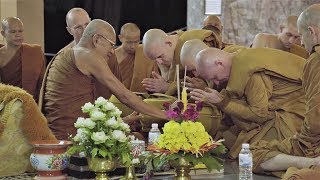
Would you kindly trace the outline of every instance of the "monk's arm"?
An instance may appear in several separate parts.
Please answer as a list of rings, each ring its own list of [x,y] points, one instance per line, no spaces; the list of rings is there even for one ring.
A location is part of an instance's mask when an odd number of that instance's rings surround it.
[[[88,70],[90,74],[91,74],[102,84],[109,88],[112,93],[123,103],[134,110],[138,112],[142,113],[159,118],[165,119],[166,118],[165,113],[158,109],[145,103],[137,96],[127,89],[112,73],[106,62],[101,57],[97,57],[94,59],[89,59],[93,61],[86,61],[88,66]]]
[[[271,119],[275,118],[275,112],[269,111],[268,106],[269,95],[268,93],[267,84],[272,87],[271,81],[268,76],[264,75],[257,74],[253,74],[247,84],[245,91],[246,100],[241,100],[231,99],[228,101],[224,101],[226,104],[222,107],[222,111],[229,115],[249,121],[253,122],[262,123]],[[264,79],[261,77],[264,76]]]
[[[263,34],[257,34],[254,39],[252,44],[252,48],[262,48],[267,46],[266,43],[266,39]]]

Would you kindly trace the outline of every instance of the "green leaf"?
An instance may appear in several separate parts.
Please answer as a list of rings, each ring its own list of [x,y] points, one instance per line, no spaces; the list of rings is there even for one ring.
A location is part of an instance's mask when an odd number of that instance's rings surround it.
[[[93,159],[97,154],[98,152],[98,148],[93,148],[91,152],[91,155]]]
[[[105,148],[101,148],[100,150],[99,148],[99,154],[104,158],[107,156],[108,152],[108,150],[107,152]]]
[[[212,157],[202,157],[201,159],[200,157],[202,164],[203,162],[206,166],[209,172],[210,172],[214,169],[215,169],[219,170],[223,168],[223,166],[216,158]]]

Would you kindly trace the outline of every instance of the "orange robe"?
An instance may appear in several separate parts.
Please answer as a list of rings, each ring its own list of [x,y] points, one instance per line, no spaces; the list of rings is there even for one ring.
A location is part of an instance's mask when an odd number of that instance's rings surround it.
[[[229,149],[229,156],[234,159],[238,156],[242,143],[251,143],[263,140],[270,141],[274,139],[282,140],[295,134],[301,125],[304,113],[305,100],[303,95],[301,82],[303,66],[305,62],[304,59],[286,52],[269,48],[257,48],[255,49],[243,49],[236,53],[232,61],[232,67],[226,90],[221,92],[225,97],[221,103],[215,104],[221,110],[232,118],[234,124],[229,130],[224,132],[225,144]]]
[[[58,139],[68,139],[68,135],[76,135],[76,129],[74,125],[78,117],[85,117],[81,110],[81,106],[88,102],[93,102],[96,96],[95,93],[95,80],[85,75],[79,71],[75,64],[74,59],[73,50],[70,48],[59,52],[55,57],[53,61],[49,67],[48,65],[46,80],[42,89],[43,93],[43,111],[48,121],[49,126],[52,131],[57,138]]]
[[[320,125],[319,121],[320,113],[320,83],[319,85],[320,77],[320,47],[318,46],[308,59],[303,72],[303,88],[306,100],[306,112],[304,121],[300,131],[297,135],[287,138],[282,141],[277,141],[269,142],[261,141],[257,143],[253,144],[252,149],[254,160],[254,171],[258,173],[265,173],[260,166],[260,164],[280,154],[286,154],[298,156],[309,157],[315,157],[320,156]],[[285,172],[271,172],[275,175],[280,175]]]
[[[44,56],[40,46],[36,45],[22,44],[21,48],[17,52],[9,62],[6,66],[0,69],[0,78],[2,83],[20,87],[22,88],[32,95],[37,102],[40,90],[43,77],[45,70],[45,64],[46,64]]]
[[[151,60],[144,55],[143,50],[143,45],[139,45],[136,49],[135,54],[130,56],[128,56],[119,64],[119,68],[121,75],[122,81],[121,81],[125,86],[128,89],[134,92],[147,92],[141,83],[144,78],[152,78],[152,70],[159,74],[159,70],[157,65],[156,62]]]

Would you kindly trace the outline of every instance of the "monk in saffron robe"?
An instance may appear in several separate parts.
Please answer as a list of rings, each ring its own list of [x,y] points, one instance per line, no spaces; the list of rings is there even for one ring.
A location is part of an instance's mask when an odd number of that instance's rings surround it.
[[[217,44],[218,45],[212,46],[220,49],[224,49],[227,46],[231,45],[231,44],[223,42],[222,39],[223,26],[221,21],[220,18],[214,15],[208,15],[204,20],[202,29],[210,30],[214,32],[217,36]]]
[[[306,63],[303,73],[303,88],[306,100],[306,112],[303,124],[299,133],[282,141],[277,141],[269,142],[262,141],[253,145],[254,171],[258,173],[271,173],[278,176],[282,174],[288,169],[288,173],[283,177],[305,177],[309,179],[319,179],[320,146],[320,139],[319,106],[320,102],[319,97],[320,85],[319,87],[320,71],[320,48],[318,45],[320,41],[318,34],[320,31],[320,4],[314,4],[302,12],[298,19],[298,30],[302,37],[302,41],[306,48],[311,54]],[[302,170],[292,173],[292,168],[288,167],[292,167]],[[317,168],[311,169],[304,169],[312,166],[318,166]]]
[[[154,78],[146,78],[142,81],[143,85],[148,91],[152,92],[163,93],[169,95],[175,95],[176,91],[176,65],[179,65],[180,69],[180,78],[182,78],[184,74],[184,67],[182,67],[180,60],[180,56],[181,48],[187,40],[196,39],[200,39],[210,47],[215,46],[217,41],[217,37],[212,31],[208,30],[191,30],[183,32],[179,32],[176,34],[168,35],[160,29],[150,29],[144,34],[143,41],[143,50],[145,55],[152,60],[156,61],[159,67],[161,74],[153,73]]]
[[[306,59],[309,55],[308,51],[305,48],[301,47],[301,38],[298,32],[297,27],[297,16],[288,16],[280,26],[280,33],[275,35],[276,34],[261,33],[257,34],[254,39],[253,41],[252,48],[260,48],[265,47],[283,50],[284,51],[292,53]]]
[[[215,90],[207,88],[205,90],[196,89],[191,92],[191,98],[197,101],[203,101],[208,104],[216,106],[223,112],[231,117],[234,125],[223,133],[224,142],[229,150],[229,158],[236,159],[240,151],[242,143],[251,143],[262,140],[270,141],[275,139],[282,140],[295,134],[300,127],[304,116],[304,110],[305,102],[302,90],[301,78],[303,67],[305,63],[304,59],[289,53],[268,48],[242,49],[233,53],[229,53],[215,48],[207,48],[198,53],[196,59],[196,69],[202,78],[213,81],[217,85],[226,81],[228,82],[226,89],[219,92]]]
[[[40,108],[44,108],[43,107],[44,87],[46,83],[48,70],[49,70],[53,62],[56,58],[60,58],[61,54],[62,53],[73,47],[79,42],[85,28],[89,23],[91,19],[88,14],[84,9],[80,8],[73,8],[67,13],[66,17],[67,31],[72,35],[74,40],[66,46],[59,51],[52,59],[50,63],[48,64],[44,78],[41,90],[40,92],[39,103]],[[95,86],[95,90],[96,98],[100,96],[101,96],[108,99],[112,94],[108,89],[98,82],[96,82]],[[119,79],[121,79],[117,61],[117,60],[114,54],[111,58],[109,58],[107,62],[110,69],[115,76]]]
[[[139,45],[140,39],[140,30],[136,24],[131,23],[127,23],[122,26],[120,32],[119,39],[122,45],[115,50],[115,52],[119,66],[119,70],[121,75],[121,80],[125,87],[130,90],[134,92],[147,92],[145,88],[143,87],[141,83],[144,78],[152,77],[152,72],[158,73],[158,68],[156,63],[150,60],[143,55],[142,45]]]
[[[44,56],[40,46],[36,45],[27,44],[23,43],[24,39],[23,30],[23,24],[19,18],[13,17],[8,17],[2,21],[2,29],[1,34],[5,39],[6,45],[0,45],[0,82],[4,84],[8,84],[22,88],[32,95],[37,102],[45,69],[45,64],[46,64]]]
[[[95,82],[98,81],[107,88],[123,103],[136,111],[162,119],[166,118],[164,112],[152,106],[145,104],[142,100],[127,89],[124,86],[112,73],[109,68],[105,59],[109,59],[113,55],[116,36],[113,27],[108,23],[102,20],[97,19],[91,21],[86,28],[78,44],[72,48],[62,53],[52,64],[48,72],[47,81],[44,90],[44,111],[49,122],[50,127],[58,139],[66,139],[69,134],[75,135],[76,131],[74,124],[77,118],[84,115],[81,111],[81,106],[88,102],[93,102],[95,99]],[[125,123],[131,121],[131,116],[123,119]]]

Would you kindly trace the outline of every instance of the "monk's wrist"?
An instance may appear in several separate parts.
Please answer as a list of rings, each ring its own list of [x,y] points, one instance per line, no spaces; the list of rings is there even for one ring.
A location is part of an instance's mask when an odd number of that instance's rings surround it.
[[[221,91],[220,94],[221,101],[216,103],[212,103],[213,105],[220,109],[223,109],[227,106],[231,99],[228,95],[226,90],[225,89]]]

